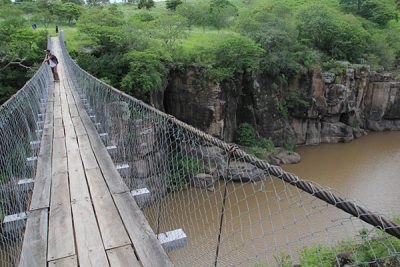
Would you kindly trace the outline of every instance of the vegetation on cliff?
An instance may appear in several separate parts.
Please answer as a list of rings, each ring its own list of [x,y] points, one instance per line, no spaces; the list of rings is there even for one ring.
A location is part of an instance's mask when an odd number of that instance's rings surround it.
[[[29,27],[35,22],[40,30],[59,24],[69,32],[68,45],[80,64],[90,72],[115,86],[143,99],[150,92],[162,89],[168,77],[168,70],[187,64],[194,64],[204,67],[212,79],[219,81],[238,79],[243,74],[262,72],[274,76],[291,76],[338,61],[346,61],[371,64],[375,69],[393,69],[398,63],[400,52],[400,23],[398,23],[399,3],[394,0],[366,0],[308,1],[222,0],[180,1],[170,0],[156,4],[152,1],[129,1],[124,4],[109,4],[103,1],[88,1],[86,6],[82,6],[83,2],[79,0],[23,2],[12,4],[6,0],[1,1],[1,35],[8,38],[1,38],[2,70],[8,74],[1,76],[1,94],[21,86],[17,77],[26,76],[26,68],[17,65],[4,67],[16,57],[22,58],[28,67],[38,60],[40,53],[36,48],[43,47],[44,33]],[[15,43],[28,43],[28,48],[16,53]],[[24,16],[10,16],[13,12]]]

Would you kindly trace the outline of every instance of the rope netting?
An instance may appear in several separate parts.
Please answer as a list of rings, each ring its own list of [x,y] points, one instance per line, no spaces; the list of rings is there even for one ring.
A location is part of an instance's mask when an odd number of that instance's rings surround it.
[[[23,238],[26,217],[31,194],[33,188],[37,158],[40,147],[40,142],[44,124],[48,91],[51,84],[50,69],[43,65],[39,69],[31,79],[12,97],[0,107],[0,216],[1,220],[0,235],[0,266],[14,266],[18,264]]]
[[[296,176],[247,154],[235,146],[212,137],[104,83],[81,69],[69,56],[65,46],[65,35],[61,33],[61,44],[64,62],[90,117],[94,122],[124,180],[135,195],[137,201],[160,240],[171,239],[163,245],[173,262],[180,266],[227,266],[295,266],[400,266],[400,226],[395,222],[365,208],[354,201],[342,198],[334,191],[300,179]]]

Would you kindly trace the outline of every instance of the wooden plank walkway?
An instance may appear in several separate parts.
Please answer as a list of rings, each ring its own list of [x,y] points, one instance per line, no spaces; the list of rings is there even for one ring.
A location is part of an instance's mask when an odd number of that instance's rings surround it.
[[[169,260],[114,165],[92,122],[87,114],[65,66],[58,38],[52,38],[53,50],[60,62],[58,67],[60,82],[55,84],[49,95],[46,113],[46,119],[42,139],[34,188],[19,266],[173,266]]]

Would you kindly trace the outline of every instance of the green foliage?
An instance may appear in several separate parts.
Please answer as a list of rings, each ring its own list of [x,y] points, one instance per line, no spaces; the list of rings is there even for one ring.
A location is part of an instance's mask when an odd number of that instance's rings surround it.
[[[177,13],[186,18],[188,22],[188,26],[190,30],[195,25],[197,26],[202,27],[204,32],[206,26],[210,25],[210,20],[209,5],[205,2],[200,1],[196,2],[183,3],[177,7]]]
[[[148,10],[154,7],[155,5],[155,4],[154,0],[139,0],[138,3],[138,7],[139,9],[143,9],[144,8]]]
[[[330,247],[322,245],[316,245],[311,247],[310,247],[303,250],[300,254],[300,265],[303,266],[334,266],[334,265],[336,261],[336,255],[334,249]]]
[[[209,14],[209,18],[211,25],[218,29],[220,29],[226,26],[232,18],[233,17],[237,15],[238,10],[236,6],[232,4],[229,0],[211,0],[210,3]]]
[[[240,124],[235,133],[235,142],[243,146],[247,146],[246,151],[251,154],[259,158],[264,158],[267,153],[275,153],[276,149],[274,144],[271,138],[258,138],[255,129],[250,124],[246,123]]]
[[[145,98],[147,94],[156,91],[162,90],[165,82],[167,71],[164,65],[161,60],[160,56],[156,54],[151,50],[146,50],[144,51],[133,51],[126,54],[125,59],[129,64],[129,71],[122,80],[121,85],[123,90],[132,95],[138,96],[142,98]]]
[[[289,152],[294,152],[295,147],[296,145],[295,141],[290,139],[291,140],[287,140],[284,144],[283,146],[285,150],[287,150]]]
[[[287,118],[289,114],[289,112],[286,101],[284,98],[280,98],[282,99],[277,99],[276,104],[277,108],[279,112],[283,117]]]
[[[259,59],[263,53],[263,49],[259,47],[256,43],[249,39],[244,37],[239,36],[235,36],[227,39],[218,44],[215,48],[214,54],[215,58],[215,73],[218,80],[223,80],[231,78],[238,74],[242,74],[246,72],[251,72],[258,69]]]
[[[155,37],[164,41],[165,46],[171,53],[175,50],[178,43],[181,39],[185,37],[185,30],[187,26],[187,22],[186,19],[179,15],[163,15],[158,18],[158,20],[154,21],[153,26],[154,31],[153,32]]]
[[[287,255],[283,253],[281,253],[276,256],[274,256],[276,263],[275,267],[292,267],[293,265],[291,258]]]
[[[360,23],[358,23],[354,20],[349,20],[352,18],[342,16],[334,10],[322,5],[312,5],[305,8],[298,14],[298,23],[299,37],[304,44],[312,46],[320,50],[335,59],[347,59],[351,61],[356,61],[360,58],[366,50],[369,36]]]
[[[172,11],[175,11],[177,7],[183,3],[182,0],[166,0],[166,8]]]
[[[395,2],[391,0],[341,0],[340,3],[344,11],[353,13],[361,16],[381,26],[386,26],[390,20],[398,19],[398,12],[395,7],[397,7]]]
[[[252,146],[256,144],[257,143],[257,139],[256,132],[252,125],[251,125],[247,123],[243,123],[239,125],[235,133],[235,140],[238,144],[246,146]]]
[[[123,52],[118,50],[124,45],[124,33],[122,27],[125,24],[121,16],[113,14],[110,10],[93,8],[85,11],[79,19],[77,25],[79,30],[88,36],[91,40],[93,44],[97,49],[99,54],[103,54],[109,51],[113,51]]]
[[[274,144],[271,138],[270,137],[268,138],[260,138],[259,143],[258,141],[258,146],[268,151],[269,152],[275,153],[276,151],[275,145]]]
[[[240,14],[237,24],[238,29],[241,33],[250,37],[260,44],[265,51],[262,63],[262,69],[269,74],[273,76],[278,76],[282,73],[293,75],[302,71],[301,63],[310,67],[318,60],[318,55],[306,47],[301,45],[297,40],[298,36],[296,26],[292,18],[291,10],[281,6],[272,7],[268,6],[262,6],[262,7],[247,11]]]
[[[303,109],[301,110],[308,108],[310,105],[310,103],[303,98],[299,91],[294,89],[290,89],[286,94],[284,98],[285,98],[286,105],[289,111],[290,110],[294,110]]]
[[[62,3],[72,3],[78,5],[83,5],[84,3],[84,1],[82,0],[61,0]]]
[[[262,159],[264,158],[267,151],[264,149],[260,147],[254,146],[246,148],[246,152],[260,159]]]
[[[6,5],[0,7],[0,74],[0,104],[7,100],[14,93],[23,86],[23,84],[27,81],[29,73],[36,70],[37,66],[36,62],[41,62],[43,58],[43,50],[45,49],[47,42],[47,33],[44,31],[31,29],[19,10],[14,5]]]
[[[186,189],[189,183],[191,178],[197,174],[203,172],[203,166],[200,160],[193,156],[178,155],[178,156],[173,158],[170,162],[169,167],[169,171],[167,185],[168,191],[172,192],[179,191]]]

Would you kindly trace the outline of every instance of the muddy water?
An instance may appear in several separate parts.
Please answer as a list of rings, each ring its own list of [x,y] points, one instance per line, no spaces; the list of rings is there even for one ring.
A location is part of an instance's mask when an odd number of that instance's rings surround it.
[[[318,243],[333,244],[342,239],[353,237],[365,224],[309,195],[267,174],[262,182],[246,184],[228,184],[227,195],[221,235],[218,266],[254,266],[258,263],[268,266],[275,266],[277,254],[284,253],[290,255],[295,262],[300,249]],[[343,196],[359,200],[369,208],[387,215],[400,214],[400,154],[400,132],[389,132],[370,135],[347,144],[324,145],[300,148],[296,151],[302,155],[302,162],[296,165],[284,166],[285,170],[295,173],[299,176],[325,186],[333,188]],[[168,254],[178,266],[210,266],[214,264],[221,214],[224,186],[221,182],[213,193],[194,188],[167,196],[161,208],[160,228],[161,232],[182,228],[188,237],[188,245],[184,248]],[[151,223],[155,225],[156,209],[148,209],[147,213]]]
[[[288,166],[284,166],[286,170],[296,173],[300,177],[305,177],[322,185],[332,187],[350,198],[359,200],[371,209],[389,215],[400,215],[400,132],[384,132],[382,133],[372,133],[367,136],[347,144],[323,145],[312,147],[306,147],[300,148],[296,151],[301,154],[302,160],[300,164]]]

